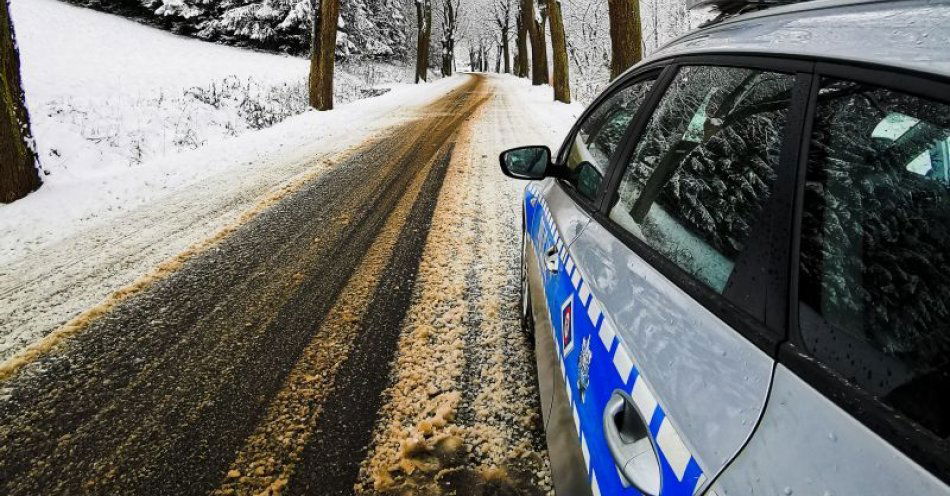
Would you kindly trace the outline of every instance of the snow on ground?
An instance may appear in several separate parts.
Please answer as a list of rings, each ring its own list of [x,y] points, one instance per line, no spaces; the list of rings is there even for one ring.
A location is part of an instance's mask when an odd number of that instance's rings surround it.
[[[0,207],[0,262],[42,248],[44,243],[59,239],[94,220],[150,202],[163,194],[219,172],[224,162],[197,161],[190,151],[233,141],[234,137],[270,126],[307,110],[307,60],[238,49],[177,36],[118,17],[50,0],[12,0],[11,4],[22,63],[23,80],[45,183],[39,192],[13,205]],[[392,69],[371,66],[338,71],[337,101],[351,101],[377,90],[364,82],[368,77],[381,85],[399,76]]]
[[[260,131],[249,125],[238,108],[231,107],[220,83],[231,77],[244,91],[237,100],[260,97],[274,105],[258,110],[266,119],[282,112],[291,93],[267,92],[290,87],[306,73],[306,61],[215,45],[176,36],[109,15],[81,9],[51,0],[12,0],[23,64],[24,82],[46,180],[41,190],[13,204],[0,206],[0,361],[7,358],[163,262],[233,223],[263,197],[332,165],[334,158],[417,115],[421,108],[462,83],[464,76],[419,86],[394,85],[389,93],[339,106],[334,112],[279,115],[284,120]],[[491,82],[508,113],[516,114],[519,126],[508,126],[484,153],[495,172],[494,158],[502,147],[544,142],[554,148],[581,111],[581,106],[552,103],[550,87],[532,87],[526,80],[496,75]],[[169,144],[168,137],[183,118],[200,146]],[[218,106],[194,101],[193,87],[213,88]],[[140,162],[130,160],[128,140],[138,137],[144,146]],[[387,79],[386,70],[371,67],[358,69],[362,78]],[[344,74],[340,88],[362,88],[347,81],[358,79]]]
[[[167,150],[135,165],[83,133],[89,130],[92,121],[63,121],[48,103],[68,99],[85,109],[76,117],[113,107],[124,119],[148,121],[161,106],[122,107],[130,102],[145,101],[201,81],[211,82],[239,70],[246,76],[277,83],[300,76],[307,66],[300,60],[225,47],[179,37],[109,15],[76,8],[50,0],[13,0],[12,5],[24,65],[25,87],[42,159],[49,174],[43,187],[26,198],[0,208],[0,360],[5,359],[149,270],[234,222],[264,196],[330,165],[334,157],[413,117],[419,109],[464,81],[458,77],[420,86],[394,85],[389,93],[339,106],[334,112],[304,112],[263,130],[246,129],[240,136],[218,136],[196,149]],[[48,158],[51,149],[62,147],[60,163]],[[130,129],[117,124],[113,129],[121,137]],[[142,132],[153,138],[159,126]]]
[[[307,112],[268,129],[149,163],[153,173],[144,179],[118,176],[102,182],[89,181],[44,188],[25,199],[0,208],[0,290],[0,361],[85,309],[96,304],[118,288],[123,287],[162,262],[235,221],[264,196],[304,177],[311,177],[332,164],[335,157],[416,116],[420,108],[459,85],[463,78],[451,78],[418,87],[401,87],[379,97],[357,101],[326,113]],[[127,205],[122,209],[95,209],[91,200],[83,204],[85,196],[106,194],[120,205],[131,196],[140,199],[140,205]],[[180,171],[188,167],[201,169],[202,174],[185,174]],[[90,215],[76,215],[73,202]],[[127,189],[116,186],[128,180]]]
[[[453,487],[483,487],[485,494],[544,494],[551,492],[530,339],[521,329],[519,320],[520,194],[526,183],[507,179],[498,171],[497,156],[502,150],[519,145],[544,144],[555,150],[583,109],[580,105],[566,105],[552,102],[550,87],[532,87],[527,81],[505,76],[490,76],[488,86],[493,95],[458,142],[440,197],[416,280],[412,303],[403,324],[393,377],[367,459],[362,464],[357,494],[450,494]]]

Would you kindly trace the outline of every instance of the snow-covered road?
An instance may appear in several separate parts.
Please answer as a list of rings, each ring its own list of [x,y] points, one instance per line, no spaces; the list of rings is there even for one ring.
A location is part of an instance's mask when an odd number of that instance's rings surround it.
[[[498,170],[497,152],[522,143],[557,145],[581,108],[550,103],[550,92],[511,77],[464,75],[323,114],[307,114],[216,151],[242,164],[133,211],[114,216],[19,260],[2,274],[3,331],[19,333],[8,349],[0,391],[0,493],[23,494],[44,490],[105,493],[332,494],[399,492],[413,486],[438,495],[446,485],[470,487],[474,494],[503,489],[538,495],[549,490],[530,343],[518,325],[518,198],[522,185],[504,178]],[[35,342],[69,317],[72,323]]]
[[[385,137],[393,127],[418,117],[421,108],[463,83],[461,77],[427,85],[424,91],[402,88],[376,98],[354,102],[326,115],[310,111],[271,128],[171,158],[174,162],[214,171],[165,191],[136,208],[113,212],[98,212],[95,222],[64,222],[53,213],[33,213],[34,223],[17,223],[4,233],[0,257],[0,360],[8,358],[87,309],[109,298],[111,294],[203,241],[229,232],[233,225],[303,181],[314,179],[358,147]],[[18,216],[18,210],[48,207],[43,198],[37,196],[0,209],[3,216]],[[41,234],[44,229],[71,231],[47,237]]]
[[[57,0],[11,0],[11,10],[20,46],[24,84],[41,162],[46,173],[43,188],[24,199],[0,207],[0,362],[92,307],[201,242],[229,233],[231,227],[299,182],[316,177],[358,145],[378,139],[463,82],[456,78],[417,87],[397,84],[387,95],[342,105],[330,113],[305,112],[259,132],[247,127],[247,115],[227,101],[206,102],[199,90],[213,88],[224,94],[223,81],[238,81],[243,89],[253,82],[272,89],[304,84],[309,64],[305,59],[267,54],[218,45],[167,33],[123,18],[69,5]],[[284,112],[293,94],[263,94],[264,113]],[[341,70],[337,83],[341,87],[350,85],[353,77]],[[174,136],[181,132],[198,140],[187,145]],[[238,90],[232,99],[254,97]]]

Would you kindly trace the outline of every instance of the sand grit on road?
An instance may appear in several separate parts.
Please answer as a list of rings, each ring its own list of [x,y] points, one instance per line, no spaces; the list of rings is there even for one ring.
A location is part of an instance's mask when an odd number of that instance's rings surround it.
[[[522,332],[519,320],[519,217],[517,209],[521,185],[504,179],[497,170],[496,151],[510,140],[512,128],[522,124],[508,101],[496,94],[464,131],[445,182],[427,242],[411,306],[405,319],[392,379],[370,453],[362,465],[361,480],[356,489],[359,494],[547,494],[552,490],[538,404],[531,337]]]
[[[504,178],[497,169],[497,151],[522,143],[555,143],[558,125],[541,124],[525,101],[535,97],[520,80],[467,75],[454,89],[404,123],[272,201],[244,223],[95,316],[82,331],[45,351],[0,384],[0,493],[33,495],[37,490],[110,494],[408,494],[431,495],[548,494],[551,489],[539,412],[531,339],[519,326],[520,184]]]

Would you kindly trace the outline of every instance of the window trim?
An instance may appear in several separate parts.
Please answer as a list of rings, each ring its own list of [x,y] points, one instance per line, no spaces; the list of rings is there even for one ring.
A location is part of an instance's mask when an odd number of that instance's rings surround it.
[[[759,316],[713,290],[609,218],[610,207],[615,203],[625,167],[616,166],[612,174],[608,191],[604,194],[599,208],[592,218],[618,239],[696,301],[769,356],[777,357],[779,346],[786,338],[786,323],[787,279],[766,289],[764,278],[760,278],[763,291],[768,290],[765,307]],[[815,65],[804,61],[762,57],[716,55],[712,56],[691,55],[675,58],[662,77],[664,83],[656,87],[650,101],[649,112],[635,123],[621,153],[617,157],[617,164],[626,164],[634,153],[637,140],[643,133],[656,108],[681,66],[721,66],[789,73],[795,80],[784,134],[781,154],[777,165],[778,181],[785,177],[793,177],[797,172],[798,156],[806,112],[808,89],[802,86],[810,83],[811,68]],[[786,207],[784,215],[775,215],[767,225],[766,231],[782,250],[771,250],[771,256],[760,265],[767,271],[778,268],[780,273],[786,273],[790,250],[791,214]],[[767,205],[780,213],[779,205],[788,204],[794,192],[794,188],[777,188]],[[784,234],[782,239],[773,239]]]
[[[822,76],[868,84],[922,98],[950,104],[950,81],[935,77],[922,77],[917,73],[897,68],[870,68],[866,66],[816,61],[809,98],[806,126],[802,135],[793,205],[792,250],[788,268],[789,281],[787,294],[788,340],[780,347],[778,360],[820,393],[841,408],[849,415],[943,482],[950,483],[950,441],[940,438],[876,398],[868,392],[851,384],[841,375],[812,356],[804,345],[801,333],[799,309],[799,267],[801,255],[801,233],[804,204],[804,189],[810,148],[817,109],[817,102]]]
[[[589,199],[583,195],[569,182],[562,178],[556,179],[558,185],[579,205],[590,214],[599,210],[608,189],[609,181],[617,167],[618,159],[631,137],[630,131],[643,116],[648,109],[652,110],[651,104],[660,82],[670,61],[663,61],[656,64],[651,64],[638,71],[619,78],[609,85],[584,111],[575,121],[569,133],[560,146],[556,155],[556,167],[563,167],[568,151],[580,129],[582,123],[607,100],[619,92],[633,85],[651,78],[654,84],[641,107],[637,109],[618,147],[611,156],[606,168],[607,172],[603,178],[595,199]]]

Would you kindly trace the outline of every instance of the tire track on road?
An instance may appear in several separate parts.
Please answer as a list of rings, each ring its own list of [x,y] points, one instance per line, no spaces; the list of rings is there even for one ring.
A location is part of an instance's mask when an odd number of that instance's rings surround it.
[[[472,95],[480,80],[474,79],[433,106],[431,114],[360,152],[265,211],[211,249],[190,260],[170,276],[122,302],[80,334],[0,384],[0,494],[63,493],[110,494],[201,494],[217,487],[249,434],[253,433],[307,345],[318,335],[321,324],[384,226],[414,177],[470,114],[482,102]]]
[[[511,132],[505,105],[495,94],[461,135],[433,224],[411,309],[403,327],[394,377],[367,457],[362,464],[357,494],[429,495],[450,494],[477,496],[500,494],[546,494],[550,488],[536,386],[533,353],[529,337],[521,331],[517,288],[519,281],[517,221],[518,187],[502,178],[495,159],[498,133]]]
[[[332,395],[328,398],[316,425],[316,430],[323,434],[307,445],[288,487],[288,494],[350,495],[357,480],[360,463],[363,459],[377,419],[382,392],[388,384],[390,371],[403,318],[409,306],[415,278],[438,195],[451,155],[451,145],[430,172],[429,176],[394,249],[392,261],[386,270],[360,324],[361,331],[335,378]]]

